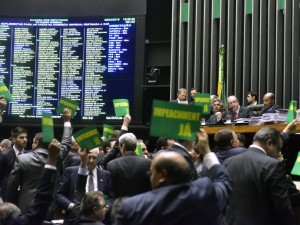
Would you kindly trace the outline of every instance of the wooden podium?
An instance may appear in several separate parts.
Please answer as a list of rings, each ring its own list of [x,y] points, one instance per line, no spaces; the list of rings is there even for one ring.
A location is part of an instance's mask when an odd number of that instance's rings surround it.
[[[273,127],[274,128],[279,131],[283,131],[283,129],[288,125],[286,124],[275,124],[257,125],[237,125],[231,124],[233,125],[215,126],[203,126],[208,135],[214,134],[220,130],[226,128],[231,129],[235,131],[235,133],[254,133],[258,131],[261,128],[265,126]],[[296,130],[300,132],[300,124],[298,124]]]

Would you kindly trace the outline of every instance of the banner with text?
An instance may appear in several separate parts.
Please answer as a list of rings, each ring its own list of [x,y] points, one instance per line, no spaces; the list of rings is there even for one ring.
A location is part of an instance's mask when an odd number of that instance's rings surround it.
[[[54,138],[54,134],[53,123],[52,114],[47,113],[43,113],[42,116],[42,132],[43,142],[51,142]]]
[[[171,103],[166,101],[154,100],[153,103],[151,122],[150,135],[153,136],[162,136],[172,138],[187,140],[195,140],[196,136],[195,134],[197,130],[199,130],[202,111],[202,106],[177,104]]]
[[[114,99],[113,101],[115,113],[115,116],[119,117],[120,116],[125,116],[126,114],[130,114],[129,111],[129,103],[127,99]]]
[[[64,108],[68,108],[71,112],[71,118],[74,118],[76,112],[79,105],[79,103],[63,96],[61,96],[59,104],[57,107],[56,111],[63,114],[63,112]]]
[[[102,146],[103,145],[103,141],[98,131],[96,126],[90,126],[80,130],[74,134],[73,135],[76,141],[79,145],[82,148],[86,148],[90,150],[91,149]]]
[[[205,114],[209,114],[210,112],[210,94],[208,93],[197,93],[195,96],[194,104],[197,105],[202,106],[203,108],[203,112],[201,113]]]

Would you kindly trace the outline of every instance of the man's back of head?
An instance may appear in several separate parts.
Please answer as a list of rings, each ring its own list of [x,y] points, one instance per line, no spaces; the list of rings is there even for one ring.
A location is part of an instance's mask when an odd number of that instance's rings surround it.
[[[157,155],[152,161],[150,170],[151,174],[151,183],[153,190],[162,186],[176,184],[185,183],[190,181],[193,174],[193,172],[188,163],[183,156],[176,152],[171,151],[167,152],[163,152]]]
[[[103,193],[99,191],[86,192],[82,200],[82,202],[81,211],[83,216],[94,218],[96,220],[101,221],[104,219],[105,215],[107,212],[107,207],[106,207]]]
[[[126,133],[122,135],[119,139],[119,144],[121,152],[123,152],[122,154],[128,151],[135,151],[137,143],[137,139],[135,135],[132,133]]]
[[[264,127],[257,131],[253,139],[253,144],[255,144],[261,147],[265,150],[267,155],[274,158],[278,158],[280,154],[282,148],[283,142],[282,136],[281,136],[280,132],[279,132],[273,128],[269,127]]]

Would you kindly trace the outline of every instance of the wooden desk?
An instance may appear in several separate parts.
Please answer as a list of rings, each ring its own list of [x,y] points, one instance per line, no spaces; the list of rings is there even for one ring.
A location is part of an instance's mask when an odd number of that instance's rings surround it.
[[[272,127],[279,131],[283,131],[283,129],[288,125],[286,124],[269,124],[267,125],[254,125],[256,126],[245,125],[237,126],[233,125],[215,126],[209,127],[211,126],[205,126],[203,127],[207,133],[208,134],[214,134],[220,130],[223,129],[227,128],[231,129],[235,131],[235,133],[254,133],[264,126],[267,126]],[[298,123],[296,131],[300,131],[300,124],[299,125]]]

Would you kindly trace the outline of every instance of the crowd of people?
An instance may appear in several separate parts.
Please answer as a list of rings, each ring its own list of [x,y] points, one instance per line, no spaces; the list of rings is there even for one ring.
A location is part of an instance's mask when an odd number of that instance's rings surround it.
[[[3,140],[0,144],[0,192],[2,200],[0,204],[0,224],[9,224],[30,225],[47,224],[52,220],[62,220],[63,224],[76,225],[95,225],[166,224],[170,225],[217,224],[254,224],[269,225],[278,224],[299,224],[297,213],[300,208],[300,193],[287,175],[282,158],[281,149],[289,139],[289,135],[296,129],[297,121],[295,120],[288,124],[282,132],[266,126],[259,130],[254,136],[252,146],[245,148],[245,137],[229,129],[222,129],[214,135],[214,149],[211,149],[208,136],[203,128],[197,130],[195,141],[177,140],[166,137],[158,137],[155,150],[150,151],[142,140],[138,139],[136,134],[130,132],[131,115],[125,116],[120,130],[116,131],[113,137],[105,140],[103,145],[92,149],[81,148],[72,136],[71,111],[65,108],[62,115],[64,126],[61,141],[53,140],[50,144],[43,141],[43,133],[37,133],[34,138],[31,149],[27,151],[27,130],[21,127],[14,128],[11,132],[11,140]],[[221,101],[215,96],[211,96],[213,116],[217,117],[210,120],[219,122],[217,115],[219,111],[222,118],[230,113],[233,118],[240,116],[250,116],[249,108],[240,106],[235,95],[227,98],[230,110],[224,112]],[[277,107],[272,99],[273,95],[269,93],[264,96],[264,107],[270,111]],[[185,89],[178,91],[178,97],[174,102],[187,104],[187,94]],[[136,152],[137,144],[141,145],[143,156],[138,156]],[[0,99],[0,105],[5,108],[5,101]],[[192,89],[191,96],[196,94],[198,90]],[[248,99],[257,102],[251,95]]]

